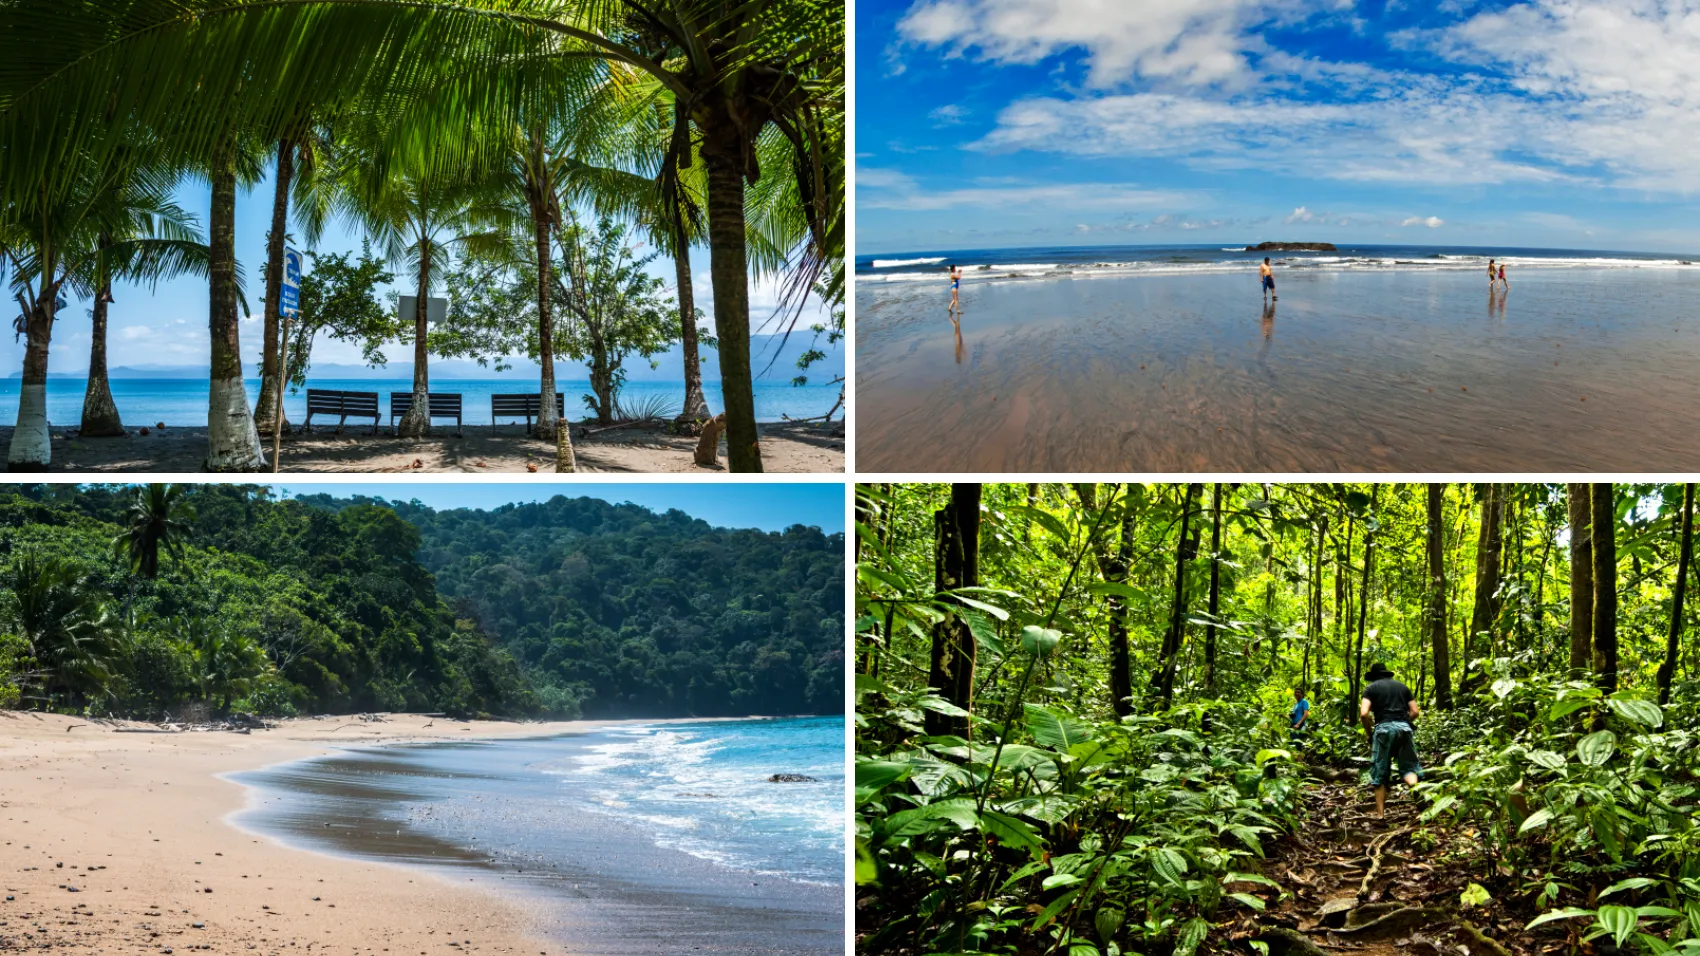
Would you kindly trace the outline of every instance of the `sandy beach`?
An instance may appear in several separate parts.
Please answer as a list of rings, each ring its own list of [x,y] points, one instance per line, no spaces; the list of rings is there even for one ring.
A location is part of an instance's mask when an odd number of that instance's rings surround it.
[[[346,745],[523,737],[588,730],[618,722],[585,721],[548,723],[461,722],[398,714],[372,724],[350,717],[292,720],[266,731],[161,732],[153,725],[0,710],[0,951],[29,948],[111,953],[173,954],[182,951],[267,954],[324,951],[372,954],[560,953],[563,947],[540,936],[534,910],[478,886],[478,876],[453,884],[414,868],[368,863],[292,849],[240,830],[223,819],[244,806],[246,788],[217,776],[317,755]]]
[[[313,433],[285,436],[282,446],[282,471],[384,473],[427,472],[528,473],[528,464],[539,474],[554,474],[555,443],[528,437],[520,425],[466,426],[458,439],[448,427],[422,439],[400,439],[362,425],[351,425],[341,433],[316,425]],[[148,427],[149,434],[141,436],[139,427],[130,426],[130,434],[121,438],[79,438],[73,429],[53,428],[51,472],[199,472],[207,452],[206,427]],[[581,438],[575,426],[574,445],[577,469],[586,473],[710,473],[726,471],[725,439],[721,439],[719,468],[698,467],[693,458],[697,438],[641,429],[618,429]],[[845,464],[844,423],[840,420],[829,424],[767,423],[759,425],[765,471],[775,473],[844,473]],[[9,443],[13,428],[0,426],[0,446]]]

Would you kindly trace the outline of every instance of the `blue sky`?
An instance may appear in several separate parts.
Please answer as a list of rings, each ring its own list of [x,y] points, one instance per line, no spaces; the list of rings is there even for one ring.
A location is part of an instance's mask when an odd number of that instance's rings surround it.
[[[857,254],[1028,246],[1294,241],[1583,248],[1700,253],[1700,162],[1700,0],[1277,0],[860,0],[856,9]]]
[[[161,283],[155,288],[122,284],[114,289],[115,302],[109,307],[108,366],[209,366],[208,289],[205,280],[186,277]],[[273,180],[271,173],[250,189],[239,191],[236,214],[236,256],[244,271],[247,302],[253,313],[242,321],[240,330],[243,359],[251,375],[256,375],[261,347],[265,243],[270,221]],[[81,373],[87,371],[91,339],[90,302],[74,297],[56,319],[50,351],[51,373]],[[751,288],[751,322],[755,332],[783,332],[776,315],[781,291],[776,279],[754,281]],[[333,222],[316,247],[294,241],[293,247],[324,252],[357,252],[361,245],[362,231],[343,222]],[[696,307],[706,314],[706,325],[714,326],[708,249],[693,249],[692,266]],[[313,347],[312,363],[364,364],[359,348],[321,335]],[[175,199],[197,219],[204,237],[210,203],[210,185],[192,180],[179,189]],[[10,336],[0,336],[0,377],[22,370],[24,343]],[[649,265],[649,271],[666,282],[669,291],[676,285],[672,259],[660,258]],[[383,349],[390,362],[411,363],[411,337],[404,343]],[[807,340],[807,327],[825,316],[812,298],[798,326]],[[583,365],[565,360],[558,363],[559,375],[584,379]],[[705,379],[718,380],[718,369],[711,361],[704,370]],[[534,362],[522,356],[515,364],[524,369],[536,370]],[[640,245],[638,255],[652,251]],[[301,234],[292,223],[291,236]],[[433,294],[443,294],[441,283]],[[641,365],[635,357],[628,366]]]
[[[340,497],[362,495],[407,501],[415,500],[439,510],[467,507],[487,510],[506,504],[549,500],[556,495],[599,498],[612,503],[633,503],[661,513],[673,507],[716,526],[780,531],[794,524],[813,525],[830,534],[844,531],[845,493],[842,483],[605,483],[552,484],[485,482],[475,484],[427,483],[390,484],[378,482],[322,483],[280,482],[271,485],[289,496],[324,493]]]

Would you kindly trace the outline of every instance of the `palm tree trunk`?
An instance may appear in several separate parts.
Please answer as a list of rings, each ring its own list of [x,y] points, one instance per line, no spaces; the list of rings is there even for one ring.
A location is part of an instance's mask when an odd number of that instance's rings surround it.
[[[111,282],[106,280],[97,292],[92,309],[91,346],[89,369],[80,429],[80,437],[117,437],[125,434],[118,411],[111,396],[108,376],[106,346],[108,323],[108,306],[111,299]]]
[[[239,334],[235,250],[236,179],[234,169],[226,162],[211,174],[212,198],[209,219],[210,280],[209,285],[209,322],[211,358],[208,425],[209,449],[205,469],[214,472],[259,471],[267,464],[248,404],[243,380]]]
[[[701,421],[711,417],[703,389],[688,241],[676,234],[674,256],[681,330],[685,393],[683,406],[677,420],[690,422]]]
[[[713,300],[725,417],[729,469],[734,472],[763,472],[754,411],[750,351],[750,327],[744,205],[745,199],[745,141],[724,103],[698,119],[703,132],[701,154],[707,169],[707,197]]]
[[[1567,487],[1570,534],[1570,651],[1569,663],[1573,679],[1577,679],[1591,671],[1592,659],[1593,598],[1591,516],[1589,486],[1584,483],[1571,483]]]
[[[1436,708],[1449,709],[1452,705],[1449,647],[1446,629],[1443,507],[1446,484],[1430,483],[1427,490],[1428,500],[1427,553],[1429,577],[1428,620],[1435,678]]]
[[[12,471],[45,471],[51,460],[49,429],[45,400],[49,345],[59,286],[51,282],[43,282],[41,293],[27,315],[25,325],[26,347],[17,420],[8,453],[8,469]],[[45,274],[50,275],[55,267],[50,260]]]
[[[1674,583],[1672,606],[1665,661],[1656,672],[1660,706],[1668,705],[1671,687],[1679,660],[1679,650],[1687,580],[1692,559],[1693,533],[1694,483],[1685,483],[1684,488],[1684,499],[1681,523],[1678,566]]]
[[[554,439],[559,418],[554,398],[556,390],[553,345],[553,319],[551,311],[552,265],[550,241],[549,195],[532,171],[528,171],[526,191],[533,222],[538,283],[537,297],[538,303],[540,382],[540,404],[536,427],[537,438]],[[542,162],[541,140],[533,136],[531,155],[534,163]]]
[[[422,437],[428,434],[430,421],[429,412],[427,352],[428,314],[428,297],[430,266],[430,241],[422,238],[419,245],[419,269],[416,294],[414,360],[414,368],[411,406],[398,423],[397,434],[403,437]]]
[[[278,142],[276,180],[270,232],[268,237],[263,322],[263,348],[260,392],[254,414],[260,434],[270,434],[278,420],[277,407],[282,385],[282,371],[280,365],[280,313],[290,184],[293,178],[295,146],[288,138]]]

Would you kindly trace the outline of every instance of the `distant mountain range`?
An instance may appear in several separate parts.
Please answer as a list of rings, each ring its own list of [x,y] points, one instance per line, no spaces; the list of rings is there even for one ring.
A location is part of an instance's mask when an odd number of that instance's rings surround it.
[[[793,333],[786,342],[779,335],[752,335],[752,364],[758,380],[785,381],[796,375],[796,361],[811,345],[813,335],[805,330]],[[467,360],[447,359],[432,361],[429,367],[431,380],[486,380],[495,379],[536,380],[537,364],[524,356],[510,360],[512,367],[502,372]],[[378,369],[360,365],[315,362],[310,368],[309,379],[412,379],[412,362],[392,362]],[[625,364],[628,382],[669,381],[683,378],[683,356],[677,346],[656,357],[659,367],[651,369],[648,362],[637,356],[629,357]],[[210,373],[207,366],[143,364],[110,367],[108,374],[111,379],[203,379]],[[843,348],[821,346],[827,356],[808,371],[811,382],[825,383],[844,372]],[[584,364],[558,360],[555,374],[562,380],[575,380],[589,377]],[[717,351],[705,348],[702,356],[704,381],[719,381]],[[73,372],[49,372],[50,379],[81,379],[87,376],[87,369]],[[260,372],[256,361],[249,370],[249,375],[256,378]],[[10,373],[9,379],[22,378],[21,370]]]

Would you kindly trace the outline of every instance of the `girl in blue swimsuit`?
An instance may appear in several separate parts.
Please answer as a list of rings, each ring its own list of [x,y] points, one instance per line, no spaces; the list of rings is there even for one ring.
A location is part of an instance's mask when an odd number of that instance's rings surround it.
[[[959,293],[961,277],[961,268],[953,264],[950,266],[951,284],[951,294],[950,311],[960,311],[959,300]]]

